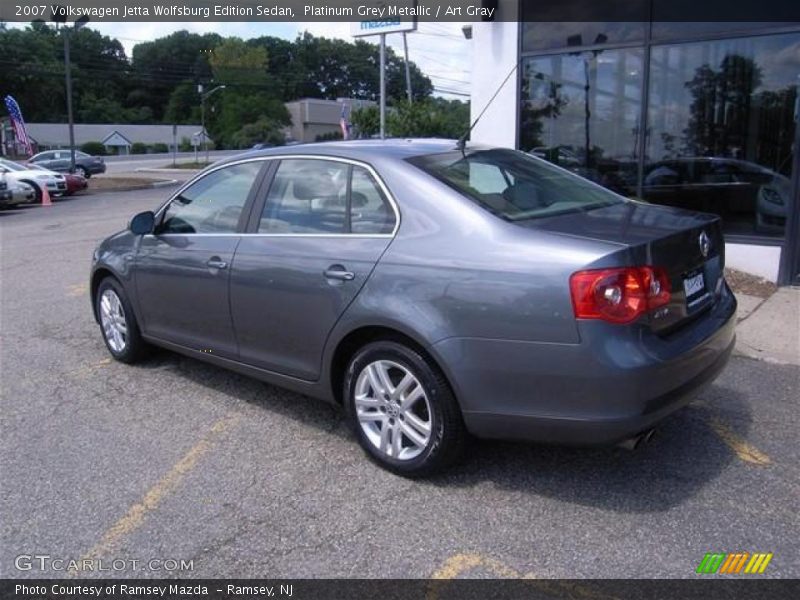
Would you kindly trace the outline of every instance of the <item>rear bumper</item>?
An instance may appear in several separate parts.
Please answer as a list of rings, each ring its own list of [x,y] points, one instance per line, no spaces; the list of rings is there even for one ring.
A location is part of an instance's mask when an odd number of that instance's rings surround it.
[[[736,299],[724,285],[719,300],[711,310],[683,329],[663,338],[643,329],[625,328],[592,321],[580,322],[581,344],[547,344],[498,340],[453,338],[437,343],[433,348],[455,388],[469,432],[481,438],[516,439],[578,445],[611,444],[651,428],[666,416],[685,405],[705,386],[715,379],[727,364],[735,343]]]

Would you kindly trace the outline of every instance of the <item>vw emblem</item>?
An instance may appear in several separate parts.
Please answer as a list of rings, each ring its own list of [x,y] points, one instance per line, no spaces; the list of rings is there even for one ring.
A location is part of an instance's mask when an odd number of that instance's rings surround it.
[[[711,246],[711,242],[709,237],[705,231],[702,231],[698,239],[699,246],[701,253],[704,258],[708,256]]]

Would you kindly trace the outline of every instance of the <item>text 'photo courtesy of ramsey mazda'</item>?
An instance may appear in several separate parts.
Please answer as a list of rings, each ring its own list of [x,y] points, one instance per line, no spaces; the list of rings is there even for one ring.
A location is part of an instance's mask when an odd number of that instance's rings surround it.
[[[575,445],[631,444],[648,437],[657,423],[687,403],[725,367],[733,347],[736,301],[723,277],[724,244],[718,216],[629,200],[528,153],[444,140],[366,140],[258,150],[221,161],[197,175],[156,211],[136,214],[128,229],[105,239],[94,252],[90,289],[93,309],[110,354],[119,361],[134,362],[153,344],[343,406],[358,441],[371,459],[393,472],[410,476],[426,476],[455,462],[470,436]]]

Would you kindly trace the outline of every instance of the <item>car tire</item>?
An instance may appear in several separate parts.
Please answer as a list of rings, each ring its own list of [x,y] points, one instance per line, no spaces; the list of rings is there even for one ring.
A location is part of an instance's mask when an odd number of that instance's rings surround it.
[[[344,380],[344,403],[349,422],[360,444],[370,458],[389,471],[408,477],[422,477],[431,475],[453,464],[463,452],[468,436],[457,401],[446,379],[434,361],[419,350],[399,342],[386,340],[369,343],[355,353],[348,365]]]
[[[126,363],[133,363],[143,358],[147,350],[147,345],[141,336],[140,330],[133,309],[121,284],[112,277],[107,277],[101,281],[96,294],[95,305],[102,336],[107,348],[114,359]]]
[[[25,180],[21,182],[33,187],[34,193],[34,198],[31,202],[38,204],[42,204],[42,190],[40,186],[32,181]]]
[[[77,166],[75,170],[75,174],[76,174],[84,178],[85,179],[89,179],[90,175],[87,169],[81,166]]]

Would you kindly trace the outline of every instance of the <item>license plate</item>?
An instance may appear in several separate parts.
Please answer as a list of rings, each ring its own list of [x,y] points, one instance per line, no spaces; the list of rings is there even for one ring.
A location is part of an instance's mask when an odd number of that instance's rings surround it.
[[[701,272],[697,274],[684,279],[684,285],[685,295],[687,299],[691,298],[702,293],[705,289],[704,274]]]

